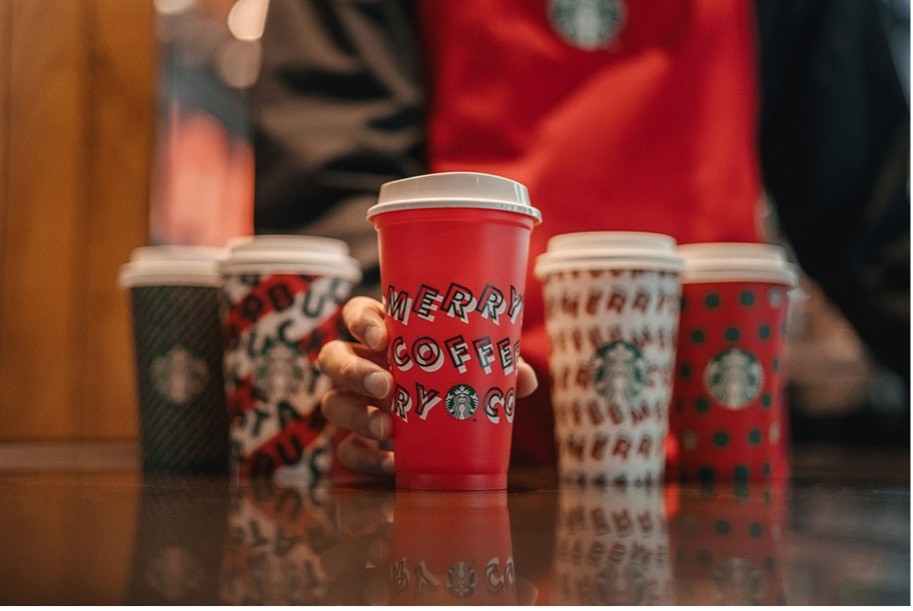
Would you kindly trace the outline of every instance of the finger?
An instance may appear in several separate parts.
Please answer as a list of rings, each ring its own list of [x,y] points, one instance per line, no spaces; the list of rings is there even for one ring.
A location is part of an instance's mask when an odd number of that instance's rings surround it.
[[[346,326],[355,338],[374,351],[384,351],[387,344],[387,336],[384,321],[384,312],[382,304],[376,300],[362,296],[356,296],[347,302],[343,309],[342,314]]]
[[[339,444],[337,455],[341,463],[353,471],[380,477],[390,477],[394,475],[394,457],[393,452],[382,450],[377,447],[375,442],[371,442],[357,435],[351,435]]]
[[[354,343],[337,340],[333,340],[323,346],[318,356],[318,365],[322,373],[326,374],[337,387],[357,393],[364,394],[380,399],[386,398],[390,394],[393,385],[392,376],[376,362],[364,357],[367,351],[364,347]]]
[[[526,361],[521,358],[518,362],[517,393],[517,397],[525,397],[533,393],[538,387],[538,380],[535,371]]]
[[[368,399],[360,394],[335,389],[327,392],[321,399],[321,409],[327,420],[343,428],[348,429],[362,436],[371,438],[381,441],[390,438],[392,434],[392,418],[382,410],[368,403]],[[384,407],[389,410],[389,402]]]

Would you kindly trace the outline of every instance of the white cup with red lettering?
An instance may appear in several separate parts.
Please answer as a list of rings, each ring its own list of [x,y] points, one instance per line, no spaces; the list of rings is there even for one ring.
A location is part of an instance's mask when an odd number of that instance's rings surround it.
[[[599,485],[618,484],[648,484],[662,482],[665,465],[665,446],[677,341],[682,262],[675,250],[675,240],[667,235],[636,232],[587,232],[556,236],[549,241],[546,252],[537,258],[535,272],[543,285],[547,333],[551,344],[550,365],[559,473],[562,479]]]

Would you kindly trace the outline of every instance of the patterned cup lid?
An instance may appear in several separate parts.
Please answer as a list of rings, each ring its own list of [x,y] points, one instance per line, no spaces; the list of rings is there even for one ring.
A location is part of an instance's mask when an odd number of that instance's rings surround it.
[[[669,235],[641,232],[622,232],[583,232],[558,235],[549,240],[546,252],[537,257],[535,273],[540,280],[549,274],[566,271],[572,271],[606,269],[643,269],[678,272],[683,268],[681,259],[676,253],[675,240]]]
[[[222,274],[271,273],[289,273],[333,276],[349,280],[356,283],[361,280],[361,273],[358,261],[350,256],[348,245],[343,241],[325,237],[296,235],[259,235],[250,237],[232,239],[228,245],[228,256],[220,265]]]

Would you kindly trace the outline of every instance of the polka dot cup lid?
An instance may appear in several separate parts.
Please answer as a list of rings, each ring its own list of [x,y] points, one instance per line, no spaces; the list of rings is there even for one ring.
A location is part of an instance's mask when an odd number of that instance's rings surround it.
[[[682,262],[676,251],[674,238],[668,235],[642,232],[580,232],[555,236],[550,239],[545,253],[537,257],[535,273],[540,280],[549,274],[566,271],[608,269],[638,269],[681,272]]]
[[[343,241],[324,237],[295,235],[259,235],[250,237],[235,239],[229,242],[228,257],[220,264],[221,274],[276,273],[287,273],[338,277],[357,283],[362,278],[358,261],[350,256],[348,245]]]
[[[227,250],[219,248],[199,246],[161,245],[137,248],[133,251],[129,262],[121,266],[118,280],[120,285],[126,288],[142,286],[218,286],[222,283],[218,265],[227,255]]]
[[[753,243],[699,243],[678,246],[678,252],[684,261],[684,272],[682,281],[686,283],[709,282],[767,282],[783,284],[794,288],[798,281],[798,273],[796,267],[787,261],[784,249],[776,245]]]

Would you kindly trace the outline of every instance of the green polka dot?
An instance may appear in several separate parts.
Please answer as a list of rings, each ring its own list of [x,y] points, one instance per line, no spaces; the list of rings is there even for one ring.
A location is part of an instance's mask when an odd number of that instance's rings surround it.
[[[698,398],[695,402],[695,407],[697,411],[701,413],[705,413],[709,411],[709,401],[705,398]]]
[[[761,432],[756,429],[751,429],[748,433],[748,440],[749,444],[754,445],[758,445],[761,441]]]
[[[749,525],[749,532],[750,536],[754,538],[760,538],[763,534],[763,527],[760,523],[754,522]]]
[[[740,294],[739,300],[740,304],[746,307],[754,306],[755,301],[755,296],[753,292],[749,291],[745,291]]]
[[[733,470],[733,476],[736,481],[747,481],[749,476],[749,470],[745,465],[736,466]]]
[[[727,327],[724,332],[724,336],[726,340],[733,342],[738,341],[740,337],[740,332],[738,328],[734,327]]]
[[[714,433],[712,438],[715,446],[723,448],[727,446],[729,442],[729,435],[725,432],[719,431]]]
[[[771,362],[771,367],[774,372],[778,371],[780,367],[780,361],[778,357],[774,357]]]
[[[705,339],[705,335],[703,331],[699,329],[694,329],[691,334],[691,339],[693,343],[698,344],[703,343]]]
[[[682,378],[687,379],[691,377],[692,370],[690,365],[686,363],[682,363],[679,368],[679,373]]]
[[[762,471],[763,475],[768,476],[772,475],[771,474],[771,466],[769,462],[765,462],[762,466]]]
[[[781,289],[777,288],[771,288],[768,293],[768,298],[769,304],[773,307],[777,307],[780,305],[782,298],[782,293]]]
[[[764,566],[768,572],[774,572],[776,567],[776,563],[773,557],[767,556],[764,561]]]
[[[700,482],[706,484],[710,484],[714,482],[715,476],[714,469],[710,467],[701,467],[698,471],[698,478]]]
[[[759,338],[765,340],[771,338],[771,330],[770,326],[766,324],[761,324],[758,329],[758,334]]]
[[[683,295],[680,299],[680,311],[684,311],[686,309],[687,305],[687,300]]]
[[[696,555],[696,559],[699,565],[704,566],[710,566],[712,559],[712,557],[709,551],[705,550],[700,550]]]
[[[719,307],[721,301],[719,295],[711,293],[705,296],[704,302],[706,307],[712,309]]]
[[[764,393],[761,398],[761,405],[765,408],[770,408],[772,404],[772,398],[770,394],[768,393]]]
[[[722,519],[717,519],[714,524],[714,531],[721,535],[726,535],[730,532],[731,528],[730,521]]]

